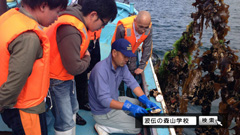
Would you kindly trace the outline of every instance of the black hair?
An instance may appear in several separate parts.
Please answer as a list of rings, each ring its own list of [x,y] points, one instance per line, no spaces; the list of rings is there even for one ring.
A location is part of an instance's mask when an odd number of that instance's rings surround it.
[[[44,3],[44,2],[48,4],[48,5],[51,10],[56,8],[60,6],[62,10],[63,9],[66,9],[68,2],[68,0],[22,0],[21,3],[27,5],[32,9],[34,9],[39,6],[43,3]]]
[[[81,10],[84,16],[86,16],[93,11],[96,11],[99,17],[103,19],[108,19],[112,22],[116,17],[117,13],[117,7],[115,1],[116,0],[83,0],[82,5],[82,10]]]
[[[78,0],[78,4],[82,6],[83,0]]]

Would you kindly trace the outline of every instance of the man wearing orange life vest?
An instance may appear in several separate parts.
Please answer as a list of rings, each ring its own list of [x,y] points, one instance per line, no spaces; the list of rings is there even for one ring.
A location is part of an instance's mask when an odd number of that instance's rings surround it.
[[[3,121],[11,128],[12,128],[13,134],[20,135],[47,135],[47,130],[45,112],[45,97],[46,97],[49,85],[49,75],[50,45],[47,37],[43,30],[43,26],[47,26],[56,20],[59,12],[67,7],[67,0],[57,0],[53,2],[52,0],[37,0],[33,1],[25,0],[21,0],[22,6],[23,7],[11,9],[0,16],[0,76],[0,110]]]
[[[131,16],[118,21],[116,29],[114,35],[112,39],[112,43],[116,40],[120,38],[123,38],[127,40],[131,43],[133,50],[132,48],[133,53],[136,53],[136,51],[140,44],[143,43],[142,46],[142,55],[139,66],[137,68],[136,63],[136,57],[129,59],[128,65],[129,69],[132,73],[137,75],[142,73],[144,69],[146,66],[147,62],[151,55],[152,51],[152,29],[151,16],[149,12],[145,11],[140,11],[137,16]]]
[[[90,55],[87,50],[89,43],[89,36],[87,33],[88,30],[93,31],[97,30],[105,26],[108,21],[112,21],[116,16],[117,12],[116,4],[114,0],[85,0],[81,6],[77,4],[67,7],[65,12],[60,13],[58,20],[52,25],[45,30],[50,40],[51,47],[50,58],[50,86],[49,90],[51,94],[53,106],[52,111],[55,118],[54,128],[56,135],[70,135],[75,134],[76,121],[76,114],[79,110],[76,95],[74,76],[80,74],[86,70],[89,65],[90,61]]]

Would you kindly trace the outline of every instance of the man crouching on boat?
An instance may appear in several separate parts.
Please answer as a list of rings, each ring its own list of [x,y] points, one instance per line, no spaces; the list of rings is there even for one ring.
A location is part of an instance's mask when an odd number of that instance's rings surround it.
[[[135,118],[129,115],[124,111],[129,111],[133,116],[142,115],[148,113],[145,109],[139,106],[139,102],[141,102],[150,108],[154,107],[160,109],[156,104],[148,100],[148,99],[141,88],[128,69],[126,64],[130,57],[135,57],[135,54],[132,53],[132,48],[130,42],[124,39],[117,39],[112,45],[111,54],[104,60],[96,64],[91,73],[89,81],[89,101],[94,120],[96,121],[95,128],[99,135],[108,135],[108,133],[118,133],[137,134],[142,130],[135,127]],[[139,98],[139,101],[136,99],[122,96],[119,97],[118,90],[121,81],[124,81],[126,84]]]

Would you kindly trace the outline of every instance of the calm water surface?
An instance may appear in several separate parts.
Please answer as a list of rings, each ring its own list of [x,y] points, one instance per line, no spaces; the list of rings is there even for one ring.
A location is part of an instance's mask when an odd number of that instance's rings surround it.
[[[182,32],[186,30],[186,27],[192,20],[191,16],[190,18],[191,13],[197,10],[191,5],[196,0],[129,0],[134,3],[134,7],[139,11],[142,10],[146,10],[150,12],[152,16],[153,30],[153,36],[154,52],[158,54],[162,59],[165,52],[173,49],[172,44],[181,37]],[[226,4],[230,5],[229,9],[230,13],[229,22],[228,24],[231,28],[225,40],[230,40],[230,47],[233,49],[240,50],[240,45],[239,47],[240,41],[240,15],[239,17],[240,11],[240,0],[225,0]],[[211,29],[207,30],[204,30],[203,39],[203,46],[201,47],[201,51],[205,51],[211,46],[210,42],[210,38],[212,37]],[[238,51],[237,55],[240,56],[240,54]]]

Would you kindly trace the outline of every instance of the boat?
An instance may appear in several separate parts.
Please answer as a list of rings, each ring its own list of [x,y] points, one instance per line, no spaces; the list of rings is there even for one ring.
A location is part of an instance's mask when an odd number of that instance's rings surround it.
[[[133,3],[127,4],[119,2],[116,2],[117,6],[118,13],[116,19],[112,22],[107,24],[102,30],[102,32],[100,38],[100,39],[101,60],[105,59],[110,54],[111,48],[111,42],[118,20],[125,18],[131,15],[136,14],[138,13],[136,9],[135,10],[134,5]],[[152,58],[150,58],[146,67],[143,74],[142,73],[141,78],[138,78],[138,82],[141,81],[142,87],[142,88],[147,96],[151,90],[154,89],[156,90],[163,96],[159,85],[157,77],[155,73],[152,61]],[[97,135],[96,131],[94,130],[94,126],[95,122],[92,116],[91,112],[83,110],[79,110],[79,114],[87,121],[87,125],[81,126],[77,125],[76,128],[76,134],[80,133],[86,135]],[[164,128],[143,128],[142,133],[144,135],[176,135],[175,131],[173,127],[166,127]],[[155,103],[159,106],[161,106],[163,110],[162,109],[163,113],[167,113],[167,110],[166,105],[164,100],[157,102],[155,98],[150,96],[150,100]],[[54,135],[54,130],[53,125],[54,117],[52,116],[48,116],[48,118],[52,118],[47,120],[49,122],[48,125],[48,134],[50,135]],[[2,121],[1,116],[0,119],[0,131],[11,131]],[[139,51],[138,55],[138,59],[142,58],[141,57],[141,51]]]

